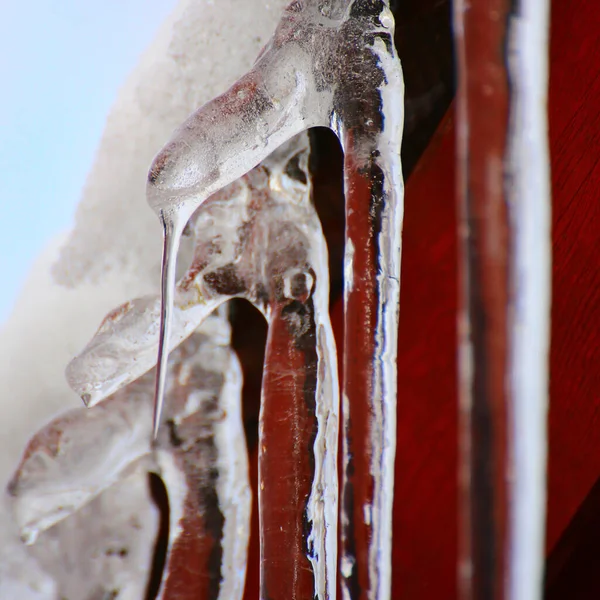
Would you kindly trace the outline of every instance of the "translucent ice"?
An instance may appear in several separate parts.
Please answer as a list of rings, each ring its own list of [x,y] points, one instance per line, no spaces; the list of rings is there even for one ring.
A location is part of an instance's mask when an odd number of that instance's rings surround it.
[[[386,0],[295,0],[288,5],[274,35],[252,69],[223,94],[202,107],[182,124],[154,161],[148,176],[147,200],[161,220],[165,234],[163,261],[160,356],[155,413],[160,414],[166,347],[169,341],[176,250],[182,230],[192,213],[216,191],[231,183],[300,131],[313,126],[328,126],[338,134],[345,153],[346,215],[346,277],[345,301],[344,386],[345,410],[343,548],[346,564],[354,565],[342,581],[347,596],[364,586],[373,597],[389,598],[391,586],[391,524],[396,412],[396,354],[398,321],[403,187],[400,160],[400,146],[403,122],[403,80],[393,41],[394,20]],[[372,506],[368,523],[350,506]],[[356,424],[368,418],[368,428]]]

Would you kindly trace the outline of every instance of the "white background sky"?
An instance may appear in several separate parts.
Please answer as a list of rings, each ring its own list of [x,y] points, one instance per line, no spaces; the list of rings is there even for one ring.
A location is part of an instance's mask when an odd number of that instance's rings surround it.
[[[71,227],[76,206],[104,127],[105,120],[120,87],[150,42],[161,23],[175,6],[175,0],[1,0],[0,43],[0,324],[8,316],[32,262],[52,237]]]

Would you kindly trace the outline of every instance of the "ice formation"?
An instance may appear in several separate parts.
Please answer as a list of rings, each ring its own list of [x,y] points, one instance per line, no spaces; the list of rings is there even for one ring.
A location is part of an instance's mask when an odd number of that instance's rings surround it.
[[[393,41],[394,16],[384,0],[295,0],[287,6],[271,41],[261,53],[254,66],[227,91],[195,112],[179,127],[152,164],[148,178],[147,198],[162,223],[164,237],[160,331],[155,407],[155,432],[160,418],[172,319],[176,256],[182,232],[194,211],[214,193],[244,174],[298,132],[314,126],[328,126],[338,134],[345,154],[347,258],[346,301],[344,367],[345,469],[342,520],[343,560],[348,567],[342,571],[343,590],[348,597],[358,597],[365,588],[371,597],[389,597],[391,585],[391,525],[395,439],[396,352],[399,296],[402,176],[399,156],[403,117],[403,81]],[[368,419],[367,431],[356,423],[363,413]],[[357,557],[368,555],[368,564],[359,564]],[[269,576],[263,569],[263,587]],[[324,592],[315,584],[315,596]]]
[[[316,430],[313,449],[315,465],[306,512],[314,532],[307,541],[312,548],[311,559],[315,567],[319,597],[332,596],[335,583],[337,520],[337,462],[338,402],[335,347],[328,314],[329,292],[326,249],[318,218],[310,200],[308,169],[308,138],[301,134],[278,149],[253,170],[205,202],[192,217],[190,232],[196,240],[192,264],[177,286],[174,310],[174,340],[178,342],[188,336],[221,304],[234,297],[245,297],[264,314],[271,325],[278,319],[285,322],[293,342],[304,345],[305,362],[297,374],[300,380],[312,369],[319,373],[316,384],[301,393],[314,395],[314,425],[308,432],[309,439]],[[88,346],[67,368],[70,385],[91,405],[98,403],[119,387],[134,380],[155,365],[158,340],[159,297],[147,297],[128,302],[108,316]]]
[[[68,598],[94,598],[117,593],[119,598],[141,598],[147,586],[157,528],[157,516],[148,495],[147,472],[158,472],[169,491],[170,531],[162,597],[168,597],[179,584],[170,577],[172,563],[184,560],[190,529],[196,534],[195,546],[203,550],[204,585],[216,589],[220,598],[240,598],[243,589],[247,547],[250,498],[247,464],[240,409],[241,374],[237,359],[229,347],[229,325],[224,312],[209,316],[207,323],[172,353],[173,374],[167,390],[168,408],[165,415],[166,425],[155,445],[150,444],[154,371],[149,373],[115,393],[91,412],[81,407],[58,417],[33,437],[9,486],[15,516],[22,535],[41,565],[57,579],[59,593]],[[223,556],[216,570],[210,562],[210,553],[217,547]],[[91,565],[79,575],[72,570],[77,563]],[[216,537],[214,519],[220,523]],[[78,534],[83,526],[86,536]]]
[[[399,291],[399,269],[403,190],[400,163],[403,87],[400,66],[393,44],[393,17],[385,0],[296,0],[288,4],[272,38],[255,63],[231,88],[188,117],[153,161],[148,178],[147,198],[159,216],[165,233],[162,298],[149,294],[148,277],[154,269],[142,233],[122,237],[128,228],[152,229],[127,197],[107,215],[120,239],[104,254],[109,222],[101,223],[103,252],[98,256],[99,232],[89,223],[98,202],[93,196],[78,218],[80,225],[65,251],[56,275],[72,285],[99,278],[114,258],[134,291],[146,294],[110,312],[84,351],[68,367],[69,383],[97,413],[89,419],[82,410],[60,418],[35,437],[10,488],[23,534],[33,539],[40,530],[37,546],[50,534],[66,549],[74,512],[89,509],[104,515],[101,499],[126,481],[137,460],[150,460],[167,485],[171,506],[170,550],[162,590],[165,599],[178,592],[174,565],[190,550],[190,532],[206,530],[211,548],[194,548],[201,557],[217,556],[198,577],[211,597],[234,598],[242,593],[248,528],[246,461],[239,418],[239,372],[233,356],[219,365],[221,400],[201,394],[203,387],[215,383],[207,364],[216,357],[189,347],[203,334],[207,343],[228,345],[228,332],[223,334],[223,315],[209,316],[218,306],[233,297],[245,297],[262,311],[269,324],[260,424],[259,461],[262,597],[336,597],[338,497],[337,482],[338,388],[335,348],[328,312],[327,252],[318,219],[310,201],[306,128],[327,125],[338,135],[344,149],[347,216],[345,280],[346,326],[344,357],[344,489],[342,499],[342,583],[345,598],[388,598],[390,593],[391,515],[395,437],[395,363]],[[192,263],[175,288],[175,259],[186,225],[194,246]],[[155,449],[151,445],[148,389],[158,351]],[[185,89],[196,91],[193,60],[184,69],[176,53],[172,53]],[[158,128],[130,155],[137,174],[143,153],[155,145]],[[93,445],[114,450],[102,458],[76,449],[92,441],[92,430],[98,433]],[[112,175],[101,183],[113,197],[120,177]],[[191,37],[197,33],[184,15],[179,24]],[[165,78],[151,78],[166,94]],[[126,211],[136,212],[130,223],[122,224]],[[196,3],[209,14],[213,3]],[[141,269],[131,268],[136,261],[150,261]],[[153,115],[164,127],[170,118]],[[55,450],[63,441],[72,452]],[[134,407],[138,386],[142,405]],[[224,15],[227,9],[221,4],[214,14]],[[168,349],[173,370],[167,375]],[[283,426],[289,435],[276,437]]]

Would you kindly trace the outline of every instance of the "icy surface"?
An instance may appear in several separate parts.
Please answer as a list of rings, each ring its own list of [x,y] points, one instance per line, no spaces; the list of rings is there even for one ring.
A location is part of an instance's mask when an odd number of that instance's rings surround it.
[[[363,279],[363,289],[354,290],[354,273],[346,288],[346,312],[354,313],[357,303],[368,302],[364,309],[376,317],[368,322],[373,337],[367,342],[372,349],[349,395],[362,388],[366,389],[348,403],[349,409],[369,416],[368,439],[358,441],[349,436],[344,456],[349,473],[355,444],[370,456],[369,473],[361,476],[360,489],[372,488],[363,500],[372,508],[372,520],[357,526],[347,514],[342,516],[345,532],[342,537],[347,553],[357,552],[354,537],[368,547],[368,565],[356,565],[343,584],[348,595],[357,585],[358,570],[367,570],[367,592],[377,598],[389,598],[391,587],[391,527],[396,408],[396,354],[398,319],[403,186],[399,154],[403,122],[403,79],[393,42],[394,18],[385,0],[293,0],[286,8],[273,37],[252,68],[226,92],[198,109],[178,129],[153,161],[148,177],[147,198],[164,228],[158,365],[155,406],[155,432],[162,408],[168,349],[171,343],[175,293],[174,287],[177,252],[183,230],[193,213],[218,191],[255,166],[293,136],[312,126],[330,126],[339,136],[345,153],[348,249],[346,271],[353,270],[354,252],[359,252],[368,272],[355,274]],[[369,205],[372,210],[365,226],[352,229],[348,224],[353,212],[361,213],[363,207],[351,207],[351,201]],[[351,476],[345,480],[347,506],[354,502],[355,486]],[[372,251],[367,242],[374,239],[375,260],[368,258]],[[373,486],[364,484],[369,476]],[[372,174],[367,182],[364,173]]]

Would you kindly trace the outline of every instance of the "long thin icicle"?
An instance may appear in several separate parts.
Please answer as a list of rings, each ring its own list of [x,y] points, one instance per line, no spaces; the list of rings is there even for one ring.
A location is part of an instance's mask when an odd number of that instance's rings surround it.
[[[153,419],[153,439],[157,438],[163,405],[167,373],[167,367],[171,328],[173,319],[172,314],[174,306],[174,292],[176,277],[176,267],[177,257],[181,236],[186,223],[178,212],[166,212],[160,211],[160,218],[163,229],[163,238],[164,242],[161,271],[161,300],[159,346],[158,352]]]

